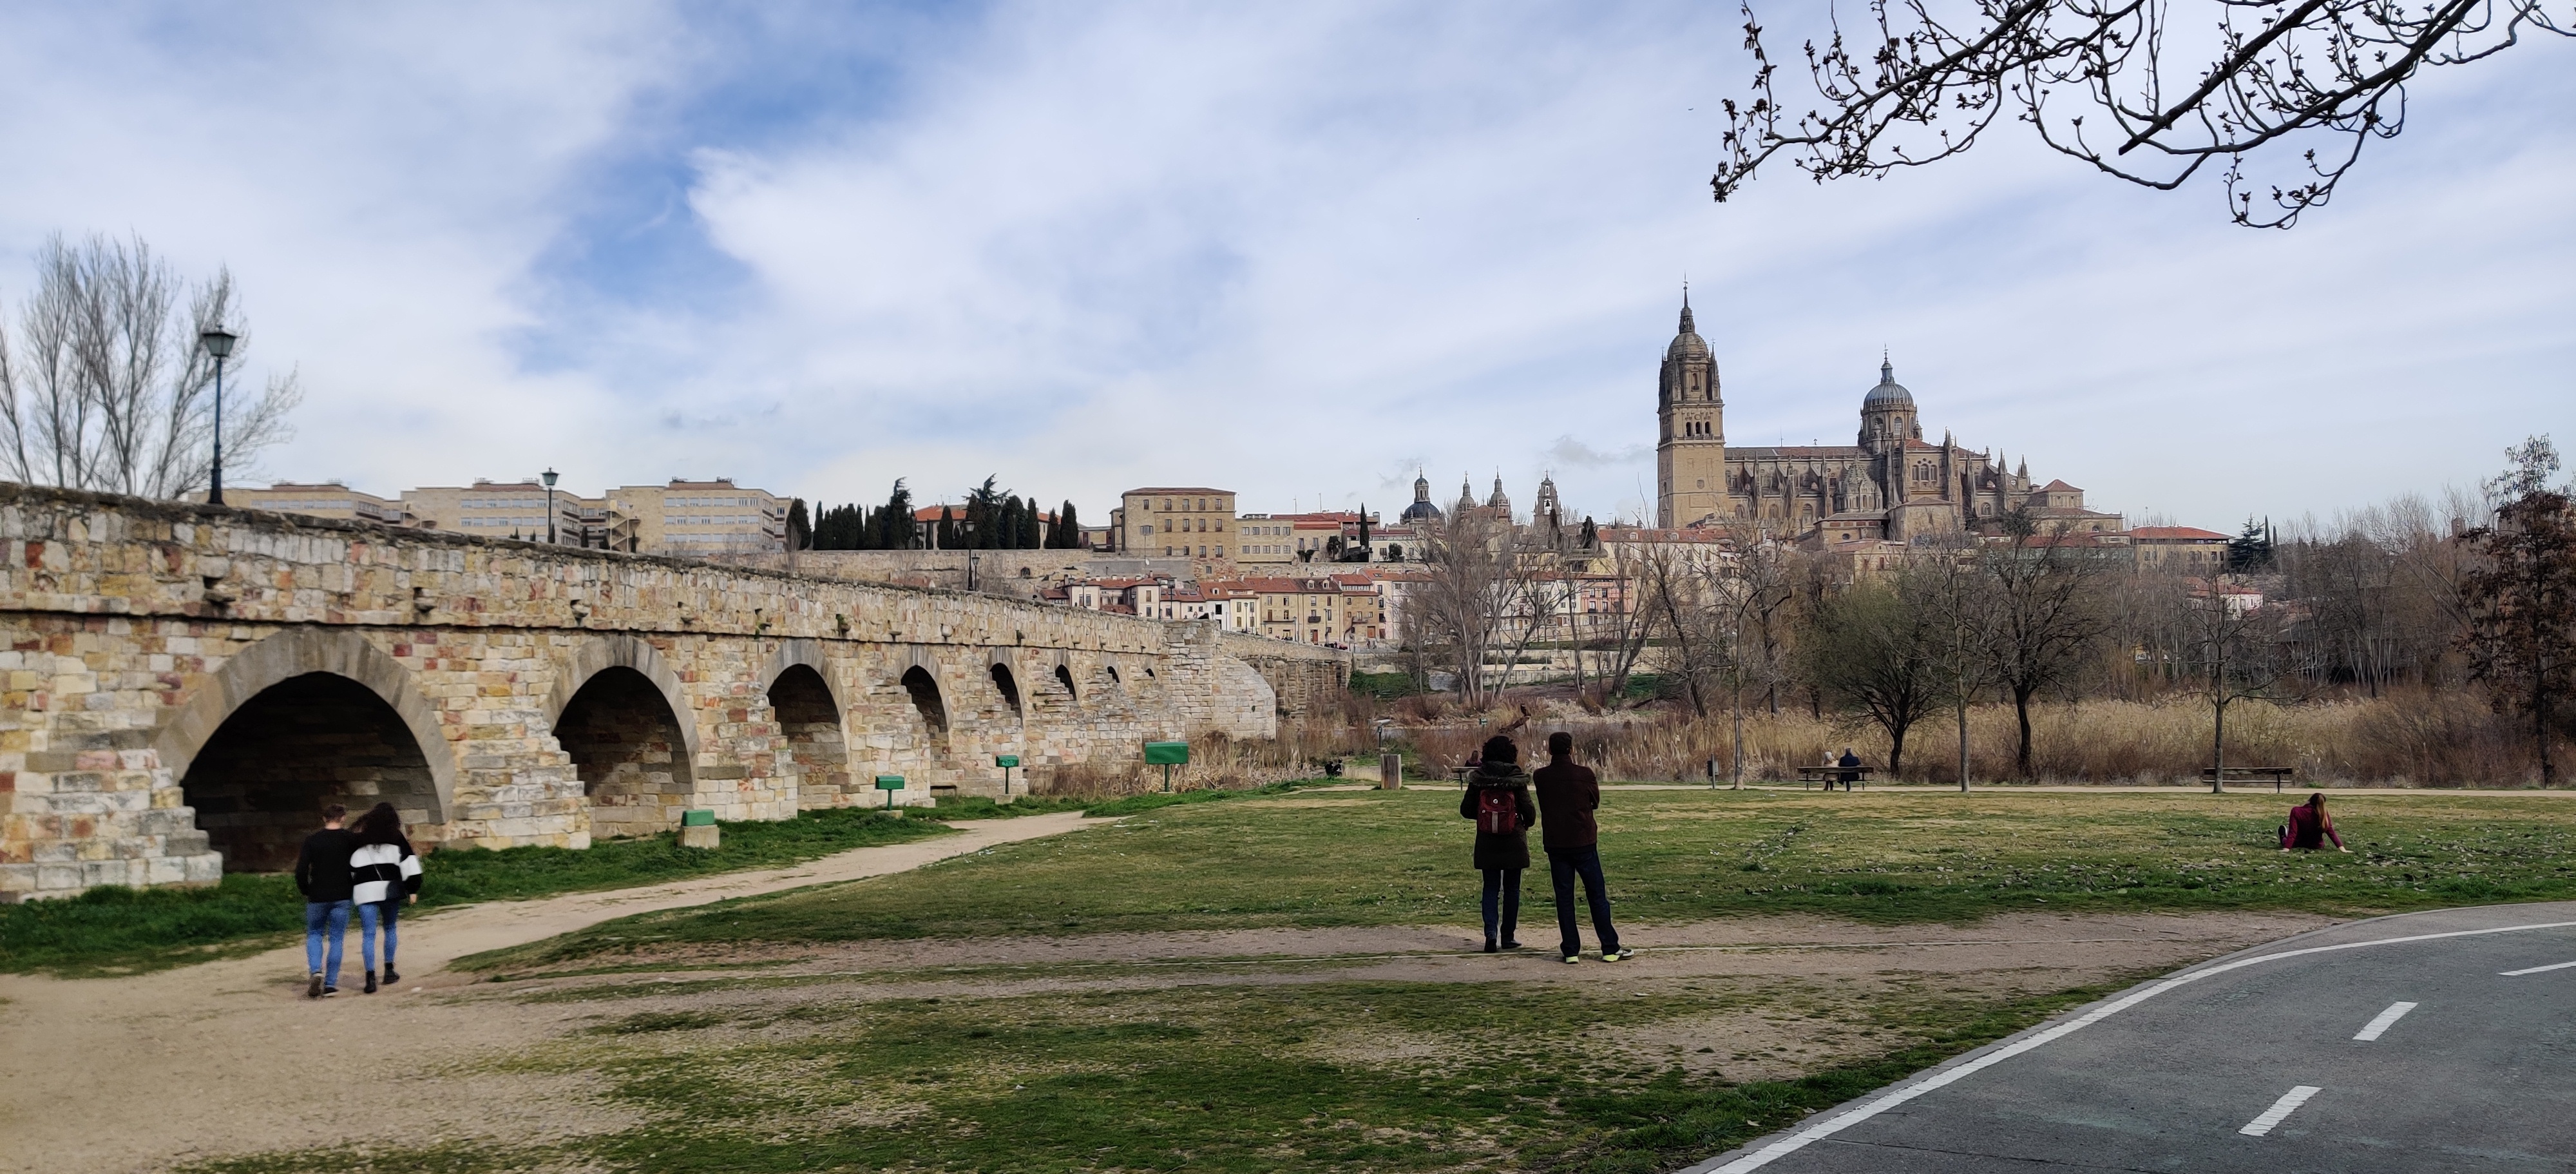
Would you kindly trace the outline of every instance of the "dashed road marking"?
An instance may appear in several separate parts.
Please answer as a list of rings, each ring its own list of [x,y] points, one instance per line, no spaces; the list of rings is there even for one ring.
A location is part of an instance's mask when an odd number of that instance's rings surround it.
[[[2401,1018],[2419,1005],[2413,1002],[2396,1002],[2370,1021],[2352,1038],[2357,1041],[2375,1041]]]
[[[2576,968],[2576,961],[2533,967],[2512,971],[2500,972],[2500,976],[2519,976],[2563,969]]]
[[[2283,1095],[2269,1108],[2237,1131],[2242,1135],[2260,1137],[2266,1135],[2301,1105],[2322,1090],[2315,1086],[2296,1086]]]

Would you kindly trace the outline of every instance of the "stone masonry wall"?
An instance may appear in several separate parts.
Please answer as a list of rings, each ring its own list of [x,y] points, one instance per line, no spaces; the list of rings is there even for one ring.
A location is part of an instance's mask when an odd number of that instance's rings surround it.
[[[1280,697],[1265,676],[1332,678],[1339,656],[1271,641],[1259,672],[1231,646],[1177,626],[980,595],[819,580],[699,563],[0,484],[0,900],[76,892],[94,884],[209,883],[225,868],[182,784],[213,745],[201,787],[225,772],[223,742],[291,741],[314,760],[309,794],[282,793],[274,778],[259,803],[312,811],[326,791],[398,793],[417,843],[584,846],[606,830],[555,727],[587,682],[610,669],[631,670],[677,718],[690,805],[730,819],[788,819],[799,807],[881,802],[874,776],[904,775],[903,803],[930,802],[933,787],[997,793],[996,754],[1017,754],[1035,769],[1134,759],[1143,740],[1217,730],[1248,739],[1274,735]],[[370,735],[301,733],[253,699],[312,673],[352,683],[382,703]],[[839,714],[840,769],[808,769],[795,744],[824,742],[807,713],[791,731],[771,705],[770,687],[799,664],[824,683]],[[926,727],[901,681],[915,667],[934,679],[950,719],[944,733]],[[995,663],[1010,667],[1021,700],[1008,704],[990,675]]]

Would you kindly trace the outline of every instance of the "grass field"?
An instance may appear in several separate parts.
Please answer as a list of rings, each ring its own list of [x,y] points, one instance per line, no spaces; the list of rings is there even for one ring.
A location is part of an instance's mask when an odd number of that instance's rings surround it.
[[[2197,793],[1823,793],[1677,790],[1608,792],[1601,815],[1603,854],[1622,916],[1642,923],[1777,912],[1822,913],[1874,922],[1970,921],[2005,910],[2121,911],[2291,908],[2350,914],[2576,896],[2576,804],[2562,797],[2411,793],[2337,796],[2332,809],[2353,854],[2277,852],[2275,832],[2290,804],[2283,797]],[[548,942],[466,960],[467,965],[514,972],[641,954],[663,945],[782,944],[927,937],[1475,922],[1476,877],[1467,865],[1472,826],[1457,817],[1454,790],[1325,792],[1144,811],[1110,829],[1005,846],[899,876],[623,919]],[[1553,917],[1545,881],[1534,877],[1523,917],[1543,925]]]
[[[77,898],[0,906],[0,972],[42,971],[72,977],[141,972],[267,949],[302,933],[303,903],[289,875],[231,874],[219,886],[190,889],[97,889]],[[934,822],[865,810],[810,811],[791,821],[725,824],[719,849],[681,849],[672,833],[631,840],[603,841],[586,850],[539,847],[436,853],[430,856],[419,907],[423,911],[460,904],[632,886],[745,869],[786,866],[857,847],[922,838],[948,831]]]
[[[575,1139],[289,1153],[191,1166],[204,1174],[334,1171],[413,1174],[569,1169],[671,1172],[851,1170],[1066,1172],[1105,1170],[1280,1171],[1544,1170],[1612,1174],[1673,1169],[1890,1081],[2099,994],[2092,989],[1984,1001],[1911,989],[1853,1008],[1807,988],[1709,981],[1642,994],[1625,984],[1534,992],[1508,984],[1332,983],[865,1002],[827,997],[785,1005],[756,1002],[606,1016],[586,1033],[505,1065],[516,1074],[573,1074],[605,1084],[609,1102],[642,1118],[634,1127]],[[1685,1036],[1693,1020],[1716,1012],[1845,1018],[1837,1030],[1878,1042],[1885,1050],[1796,1079],[1735,1082],[1689,1073],[1672,1051],[1604,1045],[1664,1028]]]

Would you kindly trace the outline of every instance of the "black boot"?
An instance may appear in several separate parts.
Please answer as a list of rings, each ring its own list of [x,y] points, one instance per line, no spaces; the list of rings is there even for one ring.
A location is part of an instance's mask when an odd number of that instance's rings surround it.
[[[1484,939],[1483,952],[1491,954],[1498,952],[1498,946],[1496,938],[1489,936]]]
[[[310,976],[306,993],[306,997],[317,999],[323,996],[323,981],[322,974],[318,971],[313,971]]]
[[[378,989],[377,973],[373,968],[366,971],[365,980],[362,989],[362,993],[376,993]]]
[[[382,978],[385,985],[390,986],[399,981],[399,976],[389,958],[383,969]]]

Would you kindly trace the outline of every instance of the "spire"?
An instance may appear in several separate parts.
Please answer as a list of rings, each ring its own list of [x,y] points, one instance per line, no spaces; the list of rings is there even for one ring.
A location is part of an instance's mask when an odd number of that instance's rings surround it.
[[[1883,346],[1882,361],[1882,384],[1894,383],[1892,366],[1887,349]]]
[[[1695,326],[1692,312],[1688,298],[1688,284],[1686,278],[1683,285],[1683,295],[1682,306],[1680,311],[1678,333],[1695,333]]]

